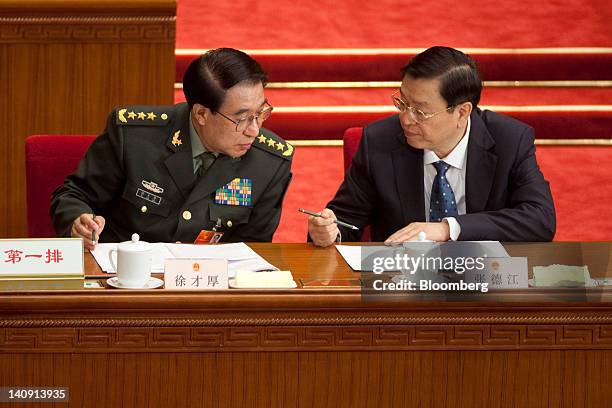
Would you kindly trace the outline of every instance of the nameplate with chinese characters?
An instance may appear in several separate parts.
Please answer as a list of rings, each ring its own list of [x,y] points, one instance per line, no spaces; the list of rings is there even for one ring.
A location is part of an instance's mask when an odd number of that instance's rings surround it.
[[[0,278],[28,278],[70,276],[83,276],[84,260],[83,241],[79,238],[66,238],[64,239],[0,239]]]
[[[489,288],[508,289],[519,289],[528,288],[528,260],[524,257],[508,257],[504,258],[483,258],[478,268],[465,271],[465,278],[466,282],[477,283],[487,283]]]
[[[164,275],[165,289],[178,290],[221,290],[228,289],[228,261],[223,259],[166,259],[165,264]]]

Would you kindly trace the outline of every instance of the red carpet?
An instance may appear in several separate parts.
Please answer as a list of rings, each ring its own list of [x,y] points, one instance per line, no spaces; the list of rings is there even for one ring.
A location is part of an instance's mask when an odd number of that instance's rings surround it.
[[[612,105],[612,87],[485,87],[481,99],[481,105],[506,105],[517,106],[552,105]],[[390,96],[398,88],[284,88],[280,89],[267,87],[266,92],[266,98],[276,107],[317,106],[387,106],[392,107]],[[175,94],[175,102],[181,102],[185,101],[182,89],[176,89]]]
[[[209,3],[205,5],[195,0],[181,0],[178,8],[177,31],[177,80],[181,78],[186,65],[194,56],[192,49],[231,47],[249,50],[267,70],[272,82],[303,81],[380,81],[396,79],[400,69],[415,52],[410,50],[442,44],[467,50],[477,60],[484,80],[587,80],[609,79],[612,71],[612,52],[609,48],[596,50],[589,47],[612,47],[612,9],[606,0],[588,2],[581,0],[558,1],[470,2],[459,3],[449,0],[423,3],[386,0],[372,3],[319,1],[305,3],[280,1],[262,3],[247,1]],[[245,19],[236,10],[249,10]]]
[[[397,80],[402,67],[414,56],[415,52],[383,49],[365,50],[352,50],[288,50],[254,50],[249,52],[263,66],[272,82],[341,81],[380,81]],[[612,71],[612,52],[611,48],[562,50],[552,48],[544,52],[533,53],[533,51],[508,49],[492,50],[479,50],[463,49],[476,60],[483,79],[489,81],[542,80],[594,80],[609,79]],[[184,72],[189,63],[203,51],[177,50],[176,69],[176,80],[181,81]]]
[[[549,139],[592,139],[609,138],[612,127],[612,88],[499,88],[491,87],[484,90],[482,101],[482,107],[491,106],[496,111],[510,115],[533,126],[536,130],[538,138]],[[267,88],[266,96],[276,109],[266,126],[288,140],[305,139],[310,140],[325,139],[340,140],[345,130],[353,126],[362,126],[394,113],[394,109],[390,102],[390,95],[395,89],[386,88],[310,89],[279,89]],[[185,100],[181,90],[176,90],[175,97],[177,102]],[[519,107],[527,105],[531,106],[526,110]]]
[[[337,147],[296,147],[292,168],[293,178],[285,199],[279,228],[274,236],[273,242],[305,242],[307,234],[307,216],[297,212],[298,208],[304,208],[308,210],[317,211],[323,208],[335,193],[343,178],[342,149]]]
[[[608,208],[612,198],[612,190],[607,186],[611,183],[612,147],[575,147],[537,146],[538,160],[545,176],[550,181],[557,213],[557,230],[555,241],[600,241],[609,240],[612,235],[612,217],[608,216]],[[342,149],[338,147],[297,147],[295,155],[293,169],[294,177],[285,200],[280,226],[274,237],[274,242],[304,242],[307,232],[306,216],[296,212],[301,207],[318,211],[333,197],[343,177],[342,166]]]
[[[501,2],[480,1],[460,2],[449,0],[427,2],[387,0],[374,2],[321,0],[308,2],[269,1],[263,2],[240,0],[229,2],[203,2],[199,0],[179,0],[177,27],[177,48],[214,48],[225,46],[246,49],[334,48],[391,48],[424,47],[440,44],[456,47],[486,47],[499,48],[532,47],[573,47],[612,46],[612,8],[609,1],[603,0],[532,1],[524,0]]]
[[[250,50],[268,72],[271,82],[322,81],[398,81],[400,69],[409,60],[411,47],[421,48],[436,44],[478,49],[471,54],[478,61],[484,80],[610,80],[612,71],[612,10],[604,1],[529,2],[525,1],[497,4],[471,2],[467,5],[446,0],[428,4],[385,1],[374,4],[320,1],[302,4],[283,1],[263,3],[241,2],[203,6],[194,0],[184,0],[179,3],[177,26],[177,80],[181,79],[185,66],[197,53],[193,48],[202,49],[229,46]],[[512,116],[533,126],[539,138],[556,139],[590,139],[609,138],[612,127],[612,86],[595,88],[580,87],[568,88],[487,88],[484,93],[481,105]],[[269,89],[268,98],[278,108],[266,126],[290,140],[340,139],[346,127],[365,125],[393,113],[389,98],[390,89],[306,89]],[[249,10],[248,21],[236,23],[236,9]],[[609,47],[596,49],[570,47]],[[176,99],[184,100],[179,90]],[[516,106],[529,106],[518,110]],[[308,107],[333,107],[302,109]]]
[[[347,50],[316,50],[311,52],[274,50],[254,50],[249,52],[263,66],[271,82],[348,81],[393,81],[398,79],[401,68],[414,56],[415,52],[400,51],[391,51],[382,49],[366,50]],[[571,49],[563,51],[554,48],[547,52],[534,54],[530,51],[502,50],[493,51],[464,49],[476,60],[483,79],[487,81],[495,81],[592,80],[609,79],[612,71],[612,50],[608,48],[594,50],[588,49]],[[176,67],[176,80],[180,82],[188,64],[203,51],[177,50]]]
[[[463,49],[479,48],[471,54],[478,61],[484,80],[612,80],[612,49],[555,49],[559,47],[612,47],[612,9],[608,1],[596,0],[487,2],[475,1],[464,3],[448,0],[433,2],[407,2],[388,0],[380,2],[333,1],[297,2],[278,1],[264,2],[243,1],[207,3],[195,0],[179,0],[177,23],[177,80],[181,79],[184,67],[199,51],[187,50],[229,47],[250,50],[268,72],[271,82],[321,81],[398,81],[400,68],[408,61],[412,49],[441,44]],[[557,207],[557,240],[609,240],[612,235],[612,220],[605,215],[612,193],[602,183],[610,180],[611,147],[547,147],[538,147],[538,156],[545,175],[550,180]],[[534,126],[538,138],[612,138],[612,88],[581,88],[487,88],[483,94],[482,105],[491,105]],[[288,139],[340,139],[345,128],[367,124],[393,112],[389,99],[390,89],[359,89],[269,89],[266,96],[278,108],[266,126]],[[306,217],[296,212],[299,206],[319,211],[334,194],[343,177],[341,148],[297,147],[294,161],[294,178],[287,195],[280,227],[273,239],[278,242],[304,242],[306,235]],[[529,112],[516,106],[549,106],[566,105],[565,110],[540,108]],[[512,48],[549,48],[545,50],[515,52]],[[334,107],[327,111],[314,108],[321,106]],[[177,91],[176,101],[183,100],[182,93]],[[272,53],[264,50],[293,50]],[[324,49],[342,49],[330,52]]]

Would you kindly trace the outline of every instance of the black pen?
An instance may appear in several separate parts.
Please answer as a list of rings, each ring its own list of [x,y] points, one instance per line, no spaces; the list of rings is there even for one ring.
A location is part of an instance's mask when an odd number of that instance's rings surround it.
[[[95,245],[96,241],[95,230],[92,230],[92,245]],[[96,218],[95,214],[92,214],[92,219],[95,223],[95,216]]]
[[[338,225],[346,227],[355,230],[359,230],[359,228],[355,226],[338,220],[334,220],[334,223],[337,223]],[[315,217],[324,218],[319,214],[317,214],[310,211],[304,210],[306,209],[299,208],[298,211]]]

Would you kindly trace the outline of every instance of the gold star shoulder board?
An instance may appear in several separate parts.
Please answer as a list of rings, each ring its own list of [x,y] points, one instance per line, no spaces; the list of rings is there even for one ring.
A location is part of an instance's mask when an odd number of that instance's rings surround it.
[[[294,153],[294,146],[273,133],[265,130],[261,128],[259,136],[254,139],[253,146],[272,154],[291,161]]]
[[[116,122],[117,125],[156,126],[165,126],[170,122],[173,106],[126,106],[116,108],[115,112]]]

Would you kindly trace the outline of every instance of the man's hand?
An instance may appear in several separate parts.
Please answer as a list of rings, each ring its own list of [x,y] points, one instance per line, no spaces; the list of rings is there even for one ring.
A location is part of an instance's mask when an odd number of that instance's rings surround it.
[[[101,216],[94,216],[93,214],[83,213],[73,221],[71,232],[71,237],[78,238],[83,238],[85,248],[90,250],[94,249],[98,239],[104,228],[105,224],[105,219]],[[95,230],[95,241],[92,241],[92,234]]]
[[[326,247],[334,243],[339,233],[338,225],[335,223],[336,217],[332,210],[328,209],[325,209],[319,213],[322,217],[309,216],[308,221],[308,232],[313,241],[316,246]]]
[[[450,229],[448,221],[444,220],[440,222],[435,222],[421,223],[423,222],[412,223],[396,232],[386,239],[385,244],[388,245],[397,245],[407,241],[413,241],[418,239],[418,235],[421,231],[425,233],[427,240],[438,241],[448,241],[450,238]]]

